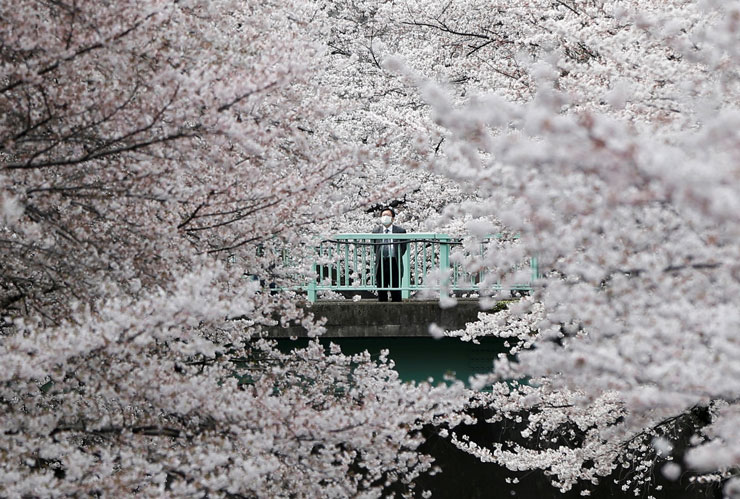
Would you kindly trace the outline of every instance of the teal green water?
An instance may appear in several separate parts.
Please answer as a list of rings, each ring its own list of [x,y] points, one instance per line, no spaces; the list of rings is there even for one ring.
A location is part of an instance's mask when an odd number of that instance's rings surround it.
[[[344,354],[355,354],[366,350],[376,358],[382,349],[389,349],[389,358],[394,361],[396,370],[403,381],[428,381],[430,377],[434,383],[442,382],[445,375],[452,375],[466,383],[471,375],[490,372],[494,360],[499,353],[507,352],[502,338],[481,338],[478,345],[452,338],[435,339],[431,337],[395,338],[374,338],[339,338],[321,339],[320,342],[326,347],[332,342],[340,346]],[[303,339],[296,340],[280,339],[277,346],[283,351],[307,345],[307,340]]]

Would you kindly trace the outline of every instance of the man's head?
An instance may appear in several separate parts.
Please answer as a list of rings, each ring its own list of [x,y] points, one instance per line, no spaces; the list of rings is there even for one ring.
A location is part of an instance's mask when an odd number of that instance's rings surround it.
[[[381,213],[381,222],[385,227],[389,227],[393,222],[394,217],[395,219],[395,211],[391,208],[384,208]]]

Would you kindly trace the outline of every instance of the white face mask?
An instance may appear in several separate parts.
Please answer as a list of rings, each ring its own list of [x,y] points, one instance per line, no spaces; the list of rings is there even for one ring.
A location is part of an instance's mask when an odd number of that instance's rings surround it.
[[[392,221],[392,217],[387,215],[385,215],[381,217],[381,223],[386,227],[391,225]]]

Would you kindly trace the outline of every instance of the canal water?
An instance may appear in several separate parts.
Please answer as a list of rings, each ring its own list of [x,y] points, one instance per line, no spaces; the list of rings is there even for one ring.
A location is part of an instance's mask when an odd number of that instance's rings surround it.
[[[532,499],[576,499],[582,497],[582,490],[588,490],[591,497],[602,499],[625,499],[636,496],[633,490],[622,490],[622,486],[629,475],[621,467],[595,485],[587,483],[579,484],[571,491],[562,493],[551,485],[551,478],[538,471],[512,471],[492,463],[486,463],[459,449],[435,431],[427,429],[425,443],[420,447],[420,451],[433,457],[443,472],[433,475],[424,474],[415,480],[418,490],[430,490],[434,493],[432,497],[481,499],[499,496]],[[474,344],[453,338],[435,339],[431,337],[375,338],[323,338],[319,340],[328,350],[329,342],[337,343],[345,354],[355,354],[366,350],[377,359],[382,349],[387,349],[402,380],[443,382],[445,375],[452,375],[468,384],[469,376],[490,372],[498,354],[507,352],[503,338],[480,338],[480,344]],[[721,487],[697,484],[687,485],[687,481],[671,481],[657,473],[650,487],[641,497],[649,496],[658,499],[720,499]],[[470,434],[473,441],[485,443],[506,438],[521,438],[515,427],[508,428],[500,423],[485,423],[486,415],[481,412],[478,424],[464,430],[464,434]],[[278,347],[285,352],[307,345],[308,339],[278,339]]]
[[[464,342],[456,338],[447,338],[435,339],[431,337],[386,338],[380,337],[371,338],[323,338],[319,340],[327,349],[330,342],[340,345],[343,353],[350,355],[367,351],[376,359],[384,348],[389,350],[389,358],[393,360],[400,378],[405,381],[427,381],[431,378],[433,383],[443,382],[445,375],[451,375],[467,384],[469,376],[490,372],[495,359],[499,353],[505,353],[507,349],[504,344],[504,338],[480,338],[480,344]],[[294,348],[306,346],[308,340],[304,339],[293,340],[281,339],[277,342],[280,350],[286,352]]]

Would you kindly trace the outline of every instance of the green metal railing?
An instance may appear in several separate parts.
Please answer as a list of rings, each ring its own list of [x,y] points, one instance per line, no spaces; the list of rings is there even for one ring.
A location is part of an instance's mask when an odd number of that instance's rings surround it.
[[[491,292],[504,290],[517,291],[531,291],[533,282],[540,278],[537,259],[533,257],[517,268],[508,269],[507,275],[516,271],[520,276],[523,269],[527,269],[527,279],[520,279],[505,285],[499,279],[501,273],[485,267],[473,272],[464,269],[462,261],[475,255],[465,252],[461,240],[444,234],[424,233],[389,234],[338,234],[331,238],[320,242],[315,249],[313,268],[316,278],[305,287],[310,301],[315,301],[320,291],[350,292],[371,291],[401,291],[402,298],[409,298],[412,292],[431,290],[450,293],[459,292],[478,292],[484,289]],[[400,276],[399,285],[379,287],[376,274],[380,272],[381,282],[388,284],[382,264],[378,272],[376,265],[377,254],[383,245],[398,248],[397,252],[402,258],[396,260]],[[490,242],[501,237],[494,236],[480,244],[478,256],[483,257],[486,251],[491,251]]]

